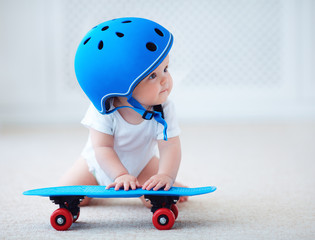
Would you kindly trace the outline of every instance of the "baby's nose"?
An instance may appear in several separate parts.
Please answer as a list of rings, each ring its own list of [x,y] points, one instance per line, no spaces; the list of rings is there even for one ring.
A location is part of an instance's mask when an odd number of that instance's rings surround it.
[[[161,83],[160,81],[161,85],[164,85],[167,81],[167,77],[165,76],[164,75],[161,79]]]

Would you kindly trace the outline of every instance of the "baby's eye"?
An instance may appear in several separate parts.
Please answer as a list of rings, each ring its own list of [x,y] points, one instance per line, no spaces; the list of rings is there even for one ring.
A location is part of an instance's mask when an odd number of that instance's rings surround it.
[[[156,73],[152,73],[149,77],[149,79],[155,79],[157,77]]]
[[[164,70],[164,72],[168,72],[168,66],[166,66]]]

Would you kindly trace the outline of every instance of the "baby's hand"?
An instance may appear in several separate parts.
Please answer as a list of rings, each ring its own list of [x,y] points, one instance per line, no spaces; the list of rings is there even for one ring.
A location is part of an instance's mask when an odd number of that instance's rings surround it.
[[[141,186],[138,181],[136,177],[133,176],[128,174],[125,174],[116,178],[114,183],[109,184],[106,188],[107,189],[112,188],[110,187],[115,187],[115,190],[119,190],[123,186],[125,191],[129,190],[129,186],[132,190],[134,190],[138,187],[142,187]]]
[[[171,188],[174,182],[174,180],[170,177],[164,174],[159,174],[152,176],[150,179],[145,182],[142,188],[144,190],[150,190],[153,188],[154,191],[156,191],[163,187],[165,187],[164,190],[167,191]]]

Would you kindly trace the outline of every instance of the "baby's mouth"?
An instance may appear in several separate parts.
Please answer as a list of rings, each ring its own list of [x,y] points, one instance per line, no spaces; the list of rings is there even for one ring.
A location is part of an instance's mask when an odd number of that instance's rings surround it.
[[[168,89],[165,89],[160,92],[161,93],[163,93],[168,91]]]

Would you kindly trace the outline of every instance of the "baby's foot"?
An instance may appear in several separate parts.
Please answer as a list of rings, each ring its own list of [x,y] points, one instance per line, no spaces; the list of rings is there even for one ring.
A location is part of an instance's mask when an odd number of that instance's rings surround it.
[[[142,202],[145,207],[150,208],[152,207],[151,201],[150,200],[146,201],[144,197],[145,196],[141,196],[140,198]]]
[[[80,207],[89,205],[90,202],[92,198],[86,197],[81,201],[81,203],[79,205]]]

